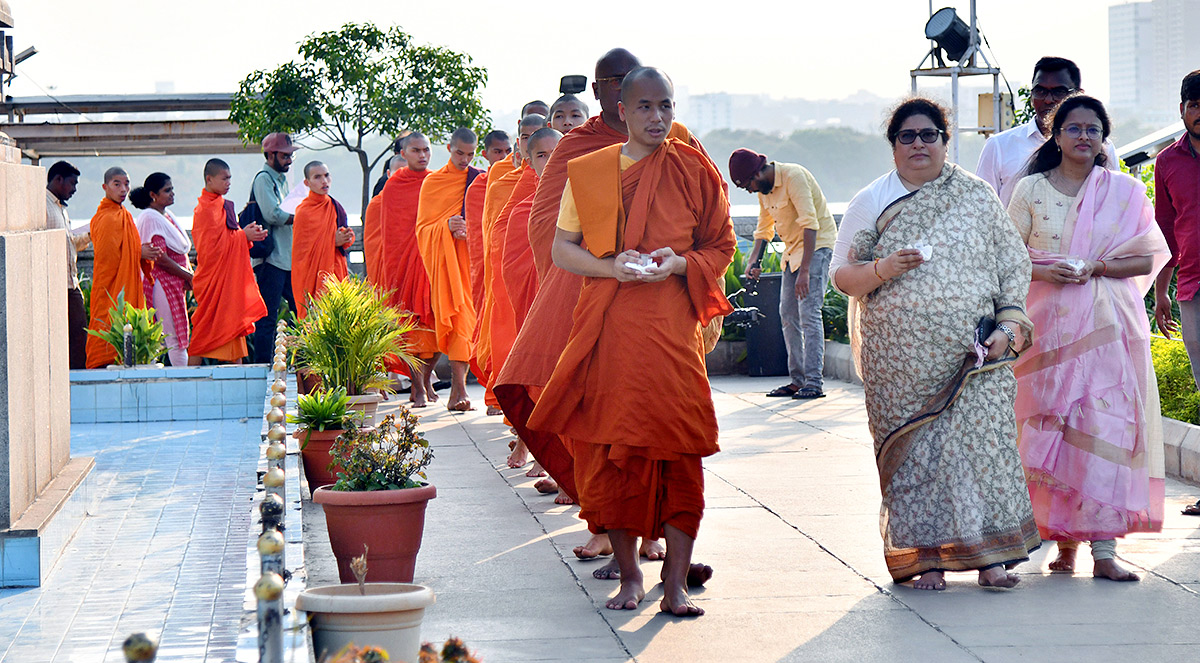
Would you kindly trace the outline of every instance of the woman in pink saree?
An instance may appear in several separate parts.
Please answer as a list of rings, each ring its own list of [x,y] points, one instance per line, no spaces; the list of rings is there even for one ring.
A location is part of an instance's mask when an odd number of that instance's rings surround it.
[[[1078,542],[1089,540],[1094,560],[1094,577],[1136,582],[1138,576],[1116,564],[1115,539],[1131,532],[1162,530],[1164,493],[1164,461],[1158,393],[1150,352],[1150,329],[1142,298],[1170,254],[1143,186],[1135,177],[1104,169],[1103,143],[1110,133],[1110,121],[1101,101],[1079,94],[1064,101],[1054,113],[1051,138],[1031,159],[1028,175],[1017,184],[1008,211],[1027,246],[1034,266],[1027,311],[1034,324],[1034,343],[1016,363],[1018,444],[1041,538],[1058,542],[1058,558],[1050,565],[1053,571],[1073,572]]]

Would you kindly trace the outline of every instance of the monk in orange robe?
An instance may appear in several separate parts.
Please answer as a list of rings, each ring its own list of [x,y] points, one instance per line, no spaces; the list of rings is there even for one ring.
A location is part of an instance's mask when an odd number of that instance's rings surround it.
[[[398,358],[387,361],[388,371],[411,377],[410,401],[415,408],[422,408],[438,398],[433,388],[433,371],[439,357],[428,277],[417,246],[415,228],[420,190],[429,172],[427,168],[431,154],[429,142],[423,134],[413,132],[402,138],[400,157],[403,167],[393,158],[393,172],[382,190],[382,267],[379,284],[382,289],[390,292],[387,303],[397,309],[413,315],[418,328],[406,335],[411,354],[421,362],[413,371]]]
[[[668,551],[662,572],[664,596],[659,609],[680,617],[704,614],[686,594],[692,551],[704,508],[702,457],[717,452],[717,420],[705,369],[701,326],[731,310],[724,295],[723,278],[736,246],[723,179],[709,157],[682,141],[668,137],[674,114],[673,86],[661,70],[642,67],[623,77],[620,108],[629,140],[571,161],[552,253],[556,265],[585,278],[568,343],[529,420],[529,427],[556,433],[571,440],[579,502],[588,521],[608,531],[621,576],[619,592],[605,604],[610,609],[636,609],[644,594],[636,537],[666,537]],[[646,393],[635,381],[652,380],[656,407],[647,407]]]
[[[551,127],[563,134],[569,133],[572,129],[585,123],[590,115],[588,105],[573,94],[565,94],[559,98],[551,105],[548,120]]]
[[[383,248],[382,241],[382,192],[373,197],[369,203],[363,217],[364,247],[364,264],[367,281],[373,285],[380,286],[379,273],[381,269],[381,264]]]
[[[138,308],[146,308],[142,274],[152,280],[153,261],[163,256],[162,251],[150,244],[143,244],[131,213],[122,206],[130,190],[129,177],[123,169],[114,166],[105,172],[102,188],[105,194],[89,224],[94,250],[89,330],[106,331],[110,328],[110,311],[123,291],[126,305]],[[89,333],[86,343],[86,367],[90,369],[104,367],[117,361],[117,352],[109,343]]]
[[[482,311],[484,302],[484,245],[482,229],[483,213],[488,182],[492,172],[497,163],[506,162],[513,151],[507,132],[494,130],[484,136],[484,157],[489,162],[488,177],[478,177],[472,183],[467,192],[466,211],[468,246],[471,264],[472,302],[477,312]],[[475,365],[471,367],[481,381],[480,372]]]
[[[582,282],[580,277],[554,266],[551,260],[551,249],[562,196],[567,179],[567,163],[572,159],[626,140],[625,125],[619,114],[620,82],[627,73],[640,66],[638,59],[626,49],[610,50],[596,62],[593,91],[601,106],[601,113],[566,134],[556,147],[544,169],[531,208],[528,234],[539,283],[533,305],[504,366],[495,380],[495,391],[509,422],[526,443],[534,457],[559,482],[561,490],[570,496],[575,496],[573,459],[563,440],[556,434],[528,429],[527,421],[566,344]],[[575,555],[584,559],[611,554],[608,536],[590,525],[593,535],[588,542],[574,548]],[[668,135],[686,141],[703,152],[702,146],[681,123],[675,122]],[[650,559],[662,559],[663,549],[657,541],[645,540],[640,553]],[[592,573],[597,578],[610,579],[618,576],[617,563],[613,561]]]
[[[241,363],[247,352],[246,336],[255,332],[255,322],[267,314],[267,308],[261,296],[251,264],[249,250],[253,242],[265,239],[267,231],[255,222],[240,229],[232,201],[224,199],[231,186],[231,169],[224,160],[210,158],[204,169],[205,187],[199,198],[193,214],[192,234],[197,253],[197,262],[193,280],[193,289],[197,304],[189,347],[189,364],[199,365],[203,356],[225,362]]]
[[[475,154],[477,139],[472,130],[461,128],[454,131],[447,146],[450,156],[448,164],[427,177],[421,187],[417,211],[416,228],[417,245],[429,279],[438,351],[447,354],[451,367],[451,388],[446,407],[452,411],[464,411],[472,409],[466,390],[466,376],[472,352],[472,338],[476,322],[476,314],[471,299],[470,266],[467,242],[467,226],[464,217],[466,192],[471,182],[484,171],[469,166]]]
[[[513,309],[517,330],[522,328],[536,293],[538,283],[528,233],[528,221],[535,193],[531,193],[514,206],[508,220],[501,269],[506,292]],[[532,134],[527,142],[527,161],[535,174],[535,187],[550,157],[563,134],[553,128],[547,127]]]
[[[326,278],[344,279],[348,276],[347,253],[355,238],[354,231],[348,227],[347,215],[340,203],[330,196],[331,175],[325,163],[313,160],[304,167],[304,183],[310,192],[297,207],[294,215],[291,282],[299,320],[306,318],[308,302],[324,291]]]

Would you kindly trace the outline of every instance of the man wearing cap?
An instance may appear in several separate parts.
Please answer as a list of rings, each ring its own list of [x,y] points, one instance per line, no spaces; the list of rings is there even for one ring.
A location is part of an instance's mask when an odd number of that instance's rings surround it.
[[[267,135],[261,143],[266,162],[253,181],[252,194],[261,212],[262,224],[269,232],[274,242],[274,248],[266,258],[253,260],[255,275],[262,298],[267,308],[267,315],[256,322],[254,336],[254,363],[270,363],[274,344],[272,342],[281,299],[285,297],[291,310],[296,312],[291,283],[292,215],[280,209],[280,204],[290,191],[285,175],[290,167],[296,147],[287,133],[278,132]]]
[[[760,209],[758,226],[754,234],[755,243],[744,277],[757,280],[761,273],[761,261],[766,244],[778,233],[785,247],[782,259],[783,274],[780,297],[780,313],[783,334],[788,353],[788,368],[791,382],[768,392],[768,396],[810,399],[823,397],[824,332],[822,310],[830,262],[837,229],[822,191],[810,172],[798,164],[769,162],[765,155],[744,148],[733,151],[729,163],[730,178],[737,187],[758,194]]]

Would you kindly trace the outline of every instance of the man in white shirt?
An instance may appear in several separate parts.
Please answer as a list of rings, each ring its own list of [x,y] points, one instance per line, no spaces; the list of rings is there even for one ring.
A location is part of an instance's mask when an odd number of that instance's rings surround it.
[[[85,308],[77,272],[76,253],[90,245],[90,235],[86,233],[75,235],[71,234],[70,220],[66,210],[68,200],[76,191],[80,171],[67,162],[59,160],[47,170],[47,225],[49,229],[61,228],[67,232],[67,284],[69,365],[70,369],[85,369],[88,314]]]
[[[1035,65],[1032,82],[1031,99],[1035,114],[1028,122],[997,134],[987,140],[981,153],[976,173],[996,190],[1002,203],[1007,207],[1016,184],[1024,175],[1029,158],[1047,139],[1052,113],[1059,103],[1069,95],[1082,92],[1080,70],[1073,61],[1058,57],[1043,57]],[[1118,168],[1116,154],[1111,141],[1106,140],[1104,146],[1107,159],[1106,167],[1113,169]]]

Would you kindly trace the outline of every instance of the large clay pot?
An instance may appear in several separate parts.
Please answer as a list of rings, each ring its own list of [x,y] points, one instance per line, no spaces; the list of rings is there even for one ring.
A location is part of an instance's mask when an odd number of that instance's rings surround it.
[[[308,613],[312,630],[314,652],[319,660],[336,652],[350,642],[358,646],[375,646],[383,648],[393,661],[418,661],[420,645],[420,626],[426,608],[435,602],[435,596],[429,588],[419,585],[395,583],[365,583],[365,595],[360,594],[358,584],[323,586],[304,590],[297,597],[296,608]],[[376,575],[373,551],[368,557],[369,574]]]
[[[302,429],[294,433],[301,447],[301,457],[310,491],[314,491],[319,487],[331,485],[337,481],[336,473],[343,469],[338,466],[329,467],[332,462],[330,449],[336,439],[344,430],[338,429],[319,431],[307,431]]]
[[[368,561],[371,580],[406,583],[413,581],[416,559],[422,540],[425,512],[428,501],[436,497],[436,488],[430,485],[425,487],[379,491],[335,491],[325,486],[314,491],[313,501],[323,506],[330,542],[338,564],[340,580],[344,583],[356,582],[350,567],[351,559],[364,553],[364,545],[369,546]]]
[[[378,393],[368,393],[366,394],[349,396],[349,402],[347,406],[347,411],[361,411],[364,415],[362,421],[362,426],[375,426],[376,422],[375,417],[378,405],[382,400],[382,395]]]
[[[321,385],[321,378],[319,374],[310,370],[306,367],[301,367],[296,372],[297,391],[299,395],[305,395],[310,393],[319,389]]]

